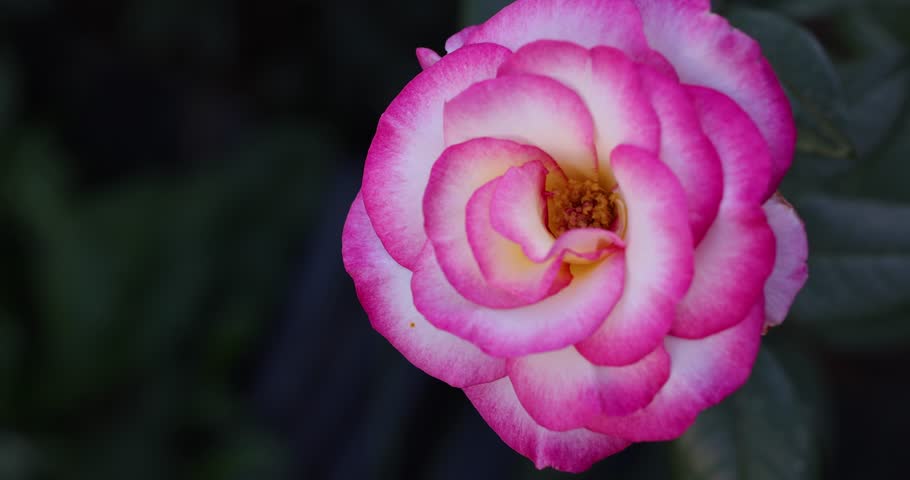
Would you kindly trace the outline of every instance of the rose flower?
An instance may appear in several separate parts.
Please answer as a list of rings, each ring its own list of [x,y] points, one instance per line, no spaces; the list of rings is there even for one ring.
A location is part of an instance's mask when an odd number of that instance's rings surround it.
[[[748,378],[765,328],[781,323],[806,277],[807,242],[801,220],[775,190],[792,162],[796,131],[787,97],[756,42],[709,11],[709,0],[519,0],[480,25],[464,29],[446,41],[446,56],[418,48],[417,55],[424,70],[403,89],[383,114],[367,156],[361,192],[353,202],[343,233],[343,259],[373,327],[419,369],[463,391],[505,443],[543,467],[577,472],[635,442],[675,439],[691,425],[698,413],[736,390]]]

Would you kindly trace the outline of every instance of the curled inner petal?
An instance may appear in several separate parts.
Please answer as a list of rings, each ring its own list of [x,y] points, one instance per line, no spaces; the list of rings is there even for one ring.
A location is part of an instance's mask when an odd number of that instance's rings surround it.
[[[550,177],[562,176],[552,159],[538,149],[503,140],[479,138],[453,146],[445,150],[433,167],[423,200],[426,233],[434,247],[441,267],[447,278],[458,292],[470,301],[498,308],[510,308],[527,302],[504,291],[491,287],[483,275],[472,253],[466,226],[468,211],[466,207],[477,190],[488,182],[497,178],[512,167],[519,166],[529,162],[546,167]],[[488,205],[484,217],[489,217]]]
[[[524,255],[519,245],[504,237],[494,230],[490,222],[491,202],[494,193],[505,181],[507,177],[499,177],[477,190],[468,202],[466,230],[474,255],[489,286],[504,291],[526,303],[534,303],[562,289],[572,278],[567,265],[562,264],[561,257],[553,257],[541,262],[533,262]],[[523,170],[543,167],[536,161],[517,168]],[[526,208],[525,215],[536,216],[534,211]],[[510,171],[516,171],[515,166]]]

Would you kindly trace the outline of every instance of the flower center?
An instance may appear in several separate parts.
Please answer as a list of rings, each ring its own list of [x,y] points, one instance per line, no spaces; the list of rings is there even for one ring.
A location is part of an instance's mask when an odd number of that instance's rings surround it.
[[[595,180],[586,179],[582,180],[570,179],[565,187],[549,193],[548,212],[548,226],[552,234],[557,237],[568,230],[579,228],[595,228],[610,229],[617,217],[617,210],[621,201],[616,193],[605,190]]]

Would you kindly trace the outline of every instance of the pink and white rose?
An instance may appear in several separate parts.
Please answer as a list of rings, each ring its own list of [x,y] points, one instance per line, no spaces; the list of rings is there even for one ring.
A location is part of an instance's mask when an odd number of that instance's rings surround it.
[[[542,467],[578,472],[635,442],[667,440],[680,436],[701,412],[741,386],[750,374],[764,328],[781,323],[806,277],[807,242],[802,224],[792,208],[775,192],[792,159],[796,134],[788,99],[756,42],[709,11],[709,0],[518,0],[481,25],[469,27],[448,39],[443,58],[427,48],[416,51],[424,70],[403,89],[382,116],[366,161],[362,189],[351,208],[343,234],[343,258],[373,327],[419,369],[464,391],[480,414],[507,444]]]

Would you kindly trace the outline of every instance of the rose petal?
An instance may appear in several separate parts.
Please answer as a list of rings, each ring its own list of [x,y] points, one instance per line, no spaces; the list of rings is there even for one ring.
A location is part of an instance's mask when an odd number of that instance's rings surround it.
[[[506,444],[523,455],[532,460],[538,469],[549,467],[568,472],[580,472],[586,470],[597,461],[623,450],[630,443],[621,439],[598,434],[585,429],[578,429],[565,432],[557,432],[546,429],[537,424],[523,408],[519,402],[508,378],[504,378],[494,382],[465,388],[466,395],[484,419]]]
[[[770,196],[791,164],[796,138],[796,132],[790,104],[772,68],[762,54],[759,44],[743,33],[731,27],[726,20],[709,12],[707,2],[686,0],[634,0],[640,10],[649,44],[665,56],[675,68],[683,83],[713,88],[729,96],[746,111],[758,127],[770,148],[772,164],[772,174],[765,196]]]
[[[681,435],[694,421],[699,412],[717,403],[744,384],[750,373],[759,349],[764,313],[763,302],[759,301],[744,321],[726,330],[701,339],[689,340],[672,337],[667,337],[665,344],[671,358],[671,369],[670,378],[648,406],[627,416],[619,417],[601,417],[589,424],[587,428],[609,435],[614,435],[635,442],[672,440]]]
[[[628,222],[625,251],[627,266],[623,296],[611,313],[595,333],[576,345],[581,354],[597,365],[627,365],[639,360],[657,347],[668,332],[674,317],[676,304],[685,294],[693,275],[692,241],[686,214],[686,198],[681,186],[671,171],[651,153],[634,147],[620,146],[613,151],[612,165],[628,210]]]
[[[525,144],[538,146],[552,157],[569,177],[595,177],[597,155],[593,141],[593,124],[589,111],[576,93],[554,80],[544,77],[529,75],[514,75],[484,81],[476,83],[446,104],[444,114],[445,141],[448,146],[479,137],[491,137],[509,139]]]
[[[468,38],[477,28],[477,26],[468,26],[450,37],[447,40],[444,47],[447,53],[451,53],[465,45],[465,43]]]
[[[677,308],[677,315],[670,334],[686,338],[700,338],[725,329],[741,321],[751,308],[750,299],[753,303],[761,298],[763,286],[771,271],[775,255],[774,236],[760,207],[743,207],[736,211],[725,211],[720,215],[696,250],[695,257],[695,274],[691,287]]]
[[[717,153],[700,126],[699,119],[691,100],[685,89],[674,79],[651,69],[642,69],[643,82],[659,118],[661,136],[660,157],[670,168],[676,176],[686,192],[689,214],[689,221],[695,245],[700,241],[717,214],[724,187],[721,163]]]
[[[611,231],[598,228],[578,228],[566,231],[557,239],[550,251],[548,257],[557,253],[565,253],[564,261],[574,264],[587,264],[598,260],[625,247],[625,242],[617,235]],[[529,257],[534,261],[534,257]]]
[[[583,427],[594,417],[602,415],[626,415],[649,404],[668,378],[670,370],[670,358],[662,345],[638,362],[624,367],[610,367],[593,365],[572,346],[561,350],[514,358],[508,361],[508,374],[519,400],[526,410],[537,423],[551,430],[564,431]]]
[[[561,256],[555,256],[536,263],[527,258],[523,253],[520,246],[504,237],[494,230],[491,224],[491,205],[495,192],[508,178],[509,172],[539,169],[541,188],[546,170],[539,162],[530,162],[521,167],[513,167],[504,176],[493,180],[476,191],[467,204],[467,237],[477,262],[484,277],[490,286],[499,289],[520,300],[521,305],[531,304],[555,293],[567,285],[572,279],[568,266],[562,262]],[[519,211],[517,215],[541,218],[539,213],[531,206],[523,211]]]
[[[703,129],[708,134],[723,162],[724,189],[719,214],[703,239],[695,249],[695,274],[692,284],[677,309],[677,315],[671,333],[676,336],[688,338],[700,338],[725,329],[741,321],[749,312],[762,293],[762,289],[774,263],[775,252],[774,237],[763,212],[759,205],[764,194],[766,180],[770,174],[770,160],[766,144],[751,119],[730,99],[715,91],[699,87],[688,87],[699,113]]]
[[[461,387],[492,381],[505,375],[505,362],[501,359],[492,358],[470,343],[435,327],[427,322],[414,308],[410,288],[411,272],[394,261],[384,249],[374,231],[359,193],[352,206],[345,225],[342,238],[342,252],[345,268],[354,280],[357,294],[374,328],[381,334],[413,364],[428,374],[454,386]]]
[[[475,304],[465,299],[449,284],[437,262],[433,250],[428,248],[421,256],[411,284],[416,307],[434,325],[472,342],[483,350],[497,357],[513,357],[563,348],[589,336],[598,326],[612,309],[622,290],[625,262],[621,253],[615,254],[594,265],[572,265],[573,282],[557,293],[534,304],[511,309],[494,309]]]
[[[633,2],[629,0],[525,0],[512,3],[481,25],[468,32],[462,32],[458,41],[452,41],[452,48],[456,43],[469,44],[489,42],[504,46],[513,51],[534,41],[544,39],[572,42],[586,48],[598,46],[610,46],[624,51],[636,59],[649,57],[651,51],[643,34],[641,18]]]
[[[412,267],[426,240],[421,200],[433,163],[444,149],[442,112],[444,103],[475,82],[493,77],[499,66],[511,52],[496,45],[484,44],[461,49],[455,53],[447,56],[412,80],[392,102],[381,118],[366,160],[362,192],[365,205],[376,228],[376,232],[386,249],[398,263],[408,268]]]
[[[633,145],[654,151],[658,150],[660,135],[659,124],[647,94],[643,89],[636,64],[620,51],[609,47],[597,47],[591,51],[572,43],[548,40],[541,40],[522,47],[501,66],[499,76],[525,73],[543,75],[556,79],[579,94],[591,112],[595,127],[597,149],[600,160],[600,172],[606,186],[613,184],[608,159],[614,147],[621,144]]]
[[[797,294],[808,278],[807,260],[808,256],[808,243],[804,225],[794,209],[780,194],[774,196],[765,203],[764,208],[767,218],[776,238],[777,254],[772,272],[764,288],[766,307],[766,322],[768,326],[776,326],[783,322]]]
[[[554,162],[543,152],[537,148],[503,140],[480,138],[449,147],[440,157],[432,169],[423,200],[426,233],[438,253],[438,261],[449,282],[463,296],[476,303],[499,308],[518,306],[529,302],[500,289],[492,288],[486,280],[472,252],[466,228],[468,203],[475,191],[486,183],[508,171],[510,167],[519,166],[529,162],[540,162],[554,171],[556,176],[562,176]]]
[[[492,194],[489,213],[489,218],[492,228],[508,239],[520,245],[522,249],[537,261],[542,261],[549,253],[555,241],[553,236],[545,225],[545,216],[547,205],[544,195],[547,171],[540,165],[528,164],[523,167],[511,169],[503,175]]]
[[[686,87],[695,105],[702,129],[714,146],[721,161],[724,186],[720,209],[736,205],[752,205],[761,204],[766,198],[765,194],[771,173],[771,161],[768,147],[757,127],[743,109],[727,96],[712,89],[693,86]]]
[[[426,48],[416,48],[416,54],[419,63],[422,69],[426,69],[433,65],[441,59],[440,55],[434,51],[430,49]]]

